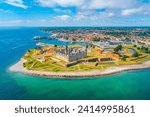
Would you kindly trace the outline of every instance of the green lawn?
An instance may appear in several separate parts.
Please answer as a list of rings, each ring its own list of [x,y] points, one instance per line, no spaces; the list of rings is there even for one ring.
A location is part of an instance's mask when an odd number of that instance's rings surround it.
[[[131,57],[131,56],[125,61],[120,60],[120,61],[116,62],[119,64],[100,63],[99,62],[97,66],[94,66],[95,63],[94,62],[92,63],[83,63],[79,64],[69,67],[64,67],[58,64],[53,60],[48,60],[44,62],[41,62],[35,59],[35,53],[37,52],[36,49],[31,49],[29,53],[28,51],[23,58],[27,60],[28,61],[24,63],[24,66],[28,69],[32,70],[47,71],[59,72],[64,71],[80,71],[97,70],[104,69],[114,66],[125,64],[137,64],[135,63],[141,64],[146,61],[150,60],[150,56],[149,54],[141,53],[136,47],[130,46],[126,46],[122,48],[126,51],[126,54],[131,55],[131,54],[128,49],[131,48],[138,52],[140,52],[138,53],[142,55],[138,57]],[[98,55],[94,53],[88,54],[89,57],[87,58],[91,58],[98,57]],[[62,60],[59,61],[65,64],[66,62]],[[43,56],[45,55],[40,55]],[[86,57],[85,59],[87,59]]]
[[[61,71],[83,71],[94,70],[103,69],[113,66],[117,66],[114,64],[99,64],[96,66],[91,66],[87,64],[82,64],[84,63],[79,64],[69,67],[64,67],[52,61],[49,61],[42,63],[36,60],[34,60],[30,61],[32,60],[25,62],[25,67],[28,69],[33,70],[48,71],[58,72]]]

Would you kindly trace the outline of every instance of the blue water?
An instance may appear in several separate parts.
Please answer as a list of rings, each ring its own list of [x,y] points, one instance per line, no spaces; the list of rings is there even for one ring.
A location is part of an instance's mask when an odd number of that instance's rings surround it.
[[[133,55],[136,51],[134,49],[130,48],[129,50]]]
[[[33,76],[26,75],[19,73],[9,72],[8,70],[9,66],[17,62],[24,53],[29,49],[35,47],[36,43],[31,39],[35,36],[39,35],[44,36],[48,34],[41,33],[38,28],[21,28],[0,28],[0,99],[6,99],[4,100],[13,99],[17,100],[28,99],[41,99],[39,100],[46,99],[64,99],[62,100],[68,99],[72,100],[73,99],[77,100],[78,99],[108,99],[108,100],[112,99],[116,100],[117,99],[121,100],[124,99],[143,99],[145,100],[150,99],[150,69],[147,69],[135,71],[125,72],[109,76],[100,77],[84,79],[76,79],[76,78],[68,80],[69,79],[51,79]],[[67,43],[56,40],[49,40],[48,43],[51,43],[63,45]]]

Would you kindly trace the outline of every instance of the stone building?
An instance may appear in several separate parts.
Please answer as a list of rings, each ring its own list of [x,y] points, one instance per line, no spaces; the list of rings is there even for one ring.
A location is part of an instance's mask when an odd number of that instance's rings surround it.
[[[87,51],[86,47],[65,47],[64,49],[60,50],[56,50],[55,53],[55,57],[58,58],[59,58],[67,62],[70,62],[79,60],[83,58],[86,58],[87,56]]]

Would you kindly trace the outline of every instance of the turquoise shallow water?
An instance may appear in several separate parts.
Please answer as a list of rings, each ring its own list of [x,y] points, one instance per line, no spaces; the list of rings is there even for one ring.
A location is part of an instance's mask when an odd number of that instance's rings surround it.
[[[13,29],[7,28],[0,28],[0,84],[0,99],[14,99],[18,100],[27,99],[41,99],[39,100],[46,99],[60,99],[64,100],[69,99],[69,100],[76,99],[74,100],[83,99],[102,99],[102,100],[106,99],[110,100],[111,99],[115,100],[118,99],[120,100],[125,99],[146,99],[144,100],[150,99],[150,69],[146,69],[142,70],[125,72],[109,76],[100,77],[92,78],[85,79],[87,78],[77,79],[76,78],[70,79],[51,79],[33,76],[26,75],[19,73],[14,73],[7,70],[9,66],[17,62],[22,55],[24,54],[27,49],[34,47],[36,43],[32,41],[32,37],[38,35],[47,35],[39,32],[39,28],[11,28]],[[53,40],[48,43],[64,44],[65,43]]]

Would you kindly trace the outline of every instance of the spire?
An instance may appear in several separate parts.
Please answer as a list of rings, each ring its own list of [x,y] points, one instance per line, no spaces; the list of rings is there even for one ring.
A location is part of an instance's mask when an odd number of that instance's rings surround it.
[[[69,46],[65,45],[65,53],[67,56],[68,52],[68,47]]]

